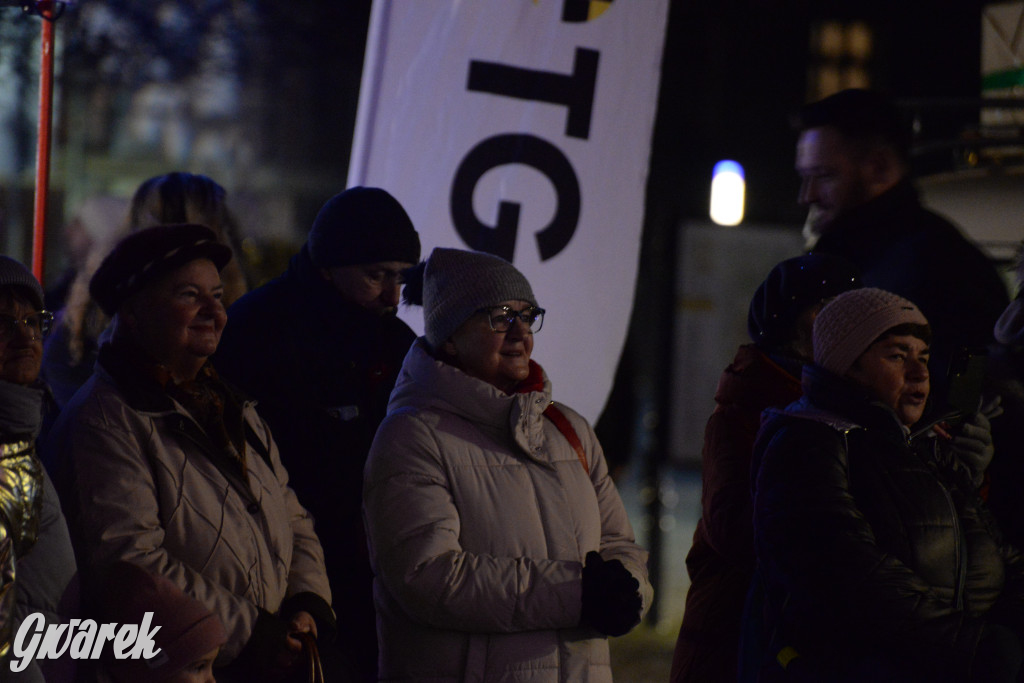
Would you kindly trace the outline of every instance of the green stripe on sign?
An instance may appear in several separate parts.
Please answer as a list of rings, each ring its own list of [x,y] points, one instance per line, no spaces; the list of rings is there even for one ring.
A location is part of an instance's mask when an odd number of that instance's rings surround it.
[[[1019,86],[1024,86],[1024,68],[1020,68],[996,72],[985,75],[982,80],[982,90],[1004,89]]]

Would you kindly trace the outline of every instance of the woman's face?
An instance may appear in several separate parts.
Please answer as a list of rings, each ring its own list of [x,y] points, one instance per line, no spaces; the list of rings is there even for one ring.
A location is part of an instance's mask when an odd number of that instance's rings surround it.
[[[9,291],[0,294],[0,315],[3,319],[0,323],[0,379],[19,385],[28,385],[35,381],[39,375],[43,350],[42,334],[40,330],[34,330],[28,325],[17,322],[9,326],[10,320],[21,321],[39,312],[23,296]]]
[[[195,259],[147,286],[128,303],[128,324],[140,345],[159,362],[167,364],[174,372],[193,376],[205,360],[216,351],[227,317],[221,300],[223,289],[219,273],[213,262],[207,259]]]
[[[871,390],[877,399],[894,410],[903,424],[909,427],[921,419],[930,390],[929,375],[927,365],[929,358],[929,348],[927,343],[913,335],[890,335],[875,341],[857,360],[846,376]]]
[[[529,371],[529,362],[533,347],[533,334],[528,326],[517,317],[506,332],[496,332],[492,330],[486,312],[478,312],[465,321],[444,345],[444,349],[453,364],[468,374],[484,381],[507,393],[512,393],[520,382],[527,378]],[[532,306],[528,301],[511,300],[496,304],[508,306],[517,312]]]

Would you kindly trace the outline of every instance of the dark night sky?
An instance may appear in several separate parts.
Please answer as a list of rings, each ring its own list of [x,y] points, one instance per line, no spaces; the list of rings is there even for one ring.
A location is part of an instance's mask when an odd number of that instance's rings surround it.
[[[884,2],[871,0],[802,2],[779,0],[704,2],[672,0],[666,40],[660,102],[652,161],[652,191],[656,196],[676,194],[681,215],[699,216],[705,209],[710,170],[716,160],[727,158],[739,159],[748,171],[748,219],[752,222],[781,223],[801,222],[802,214],[795,205],[796,177],[792,170],[794,136],[788,129],[788,116],[805,100],[810,24],[825,18],[866,21],[875,33],[875,53],[871,64],[873,85],[899,98],[978,97],[979,89],[981,14],[983,3],[972,0],[939,3],[923,11],[920,4],[901,0]],[[961,121],[945,121],[934,116],[928,120],[934,134],[959,128]]]

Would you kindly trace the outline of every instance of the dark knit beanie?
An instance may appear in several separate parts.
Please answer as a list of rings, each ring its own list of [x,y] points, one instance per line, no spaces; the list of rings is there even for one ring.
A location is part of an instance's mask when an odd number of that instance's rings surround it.
[[[353,187],[336,195],[326,202],[317,214],[307,240],[310,257],[317,268],[326,268],[392,261],[415,263],[420,259],[420,243],[418,235],[406,211],[393,196],[383,189],[368,187]]]
[[[103,599],[101,603],[102,618],[109,623],[141,625],[147,612],[152,612],[151,627],[160,627],[153,636],[154,645],[161,650],[151,659],[108,659],[108,666],[118,681],[125,683],[155,683],[169,678],[193,662],[227,642],[227,634],[221,621],[206,606],[186,594],[174,583],[166,577],[152,573],[132,563],[120,561],[110,566],[104,574]]]
[[[43,310],[43,293],[41,285],[29,269],[18,261],[7,256],[0,255],[0,287],[15,287],[20,289],[35,309]]]
[[[529,282],[512,264],[497,256],[484,252],[435,247],[426,263],[423,273],[422,304],[424,308],[425,336],[431,347],[437,349],[469,318],[478,310],[512,300],[528,301],[533,307],[538,305]]]
[[[756,291],[751,301],[748,314],[748,332],[753,342],[764,349],[774,349],[793,340],[797,319],[808,308],[838,294],[861,286],[858,268],[841,257],[818,253],[810,253],[786,260],[775,266]]]
[[[217,241],[216,235],[207,227],[194,224],[179,224],[154,226],[130,234],[122,239],[104,259],[90,281],[89,290],[91,296],[108,316],[113,316],[124,301],[161,276],[196,259],[205,258],[211,260],[219,271],[231,260],[232,253],[229,247]]]
[[[860,288],[840,294],[823,308],[815,319],[813,333],[814,360],[816,364],[837,375],[844,376],[857,359],[884,333],[891,328],[904,324],[928,325],[928,321],[914,303],[887,291],[875,288]]]

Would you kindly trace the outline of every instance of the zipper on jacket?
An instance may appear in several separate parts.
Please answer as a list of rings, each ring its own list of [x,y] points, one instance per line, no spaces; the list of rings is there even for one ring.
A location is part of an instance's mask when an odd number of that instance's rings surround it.
[[[956,506],[951,493],[945,484],[939,478],[937,482],[944,495],[952,517],[955,546],[955,558],[957,566],[955,578],[953,602],[955,609],[962,610],[964,606],[964,598],[967,570],[966,542]],[[937,441],[932,441],[932,460],[937,463],[939,455]],[[908,437],[908,447],[911,441]]]
[[[954,588],[954,607],[958,610],[964,610],[964,596],[967,568],[967,558],[965,550],[965,541],[957,510],[950,491],[941,480],[936,480],[943,493],[952,516],[955,545],[955,557],[957,565]],[[934,445],[936,451],[932,456],[937,458],[937,444]]]
[[[966,578],[966,554],[963,548],[962,530],[952,497],[947,488],[940,481],[940,486],[942,489],[953,516],[953,520],[955,539],[955,552],[957,565],[955,591],[954,594],[954,606],[958,611],[964,608],[963,601],[963,597]]]

